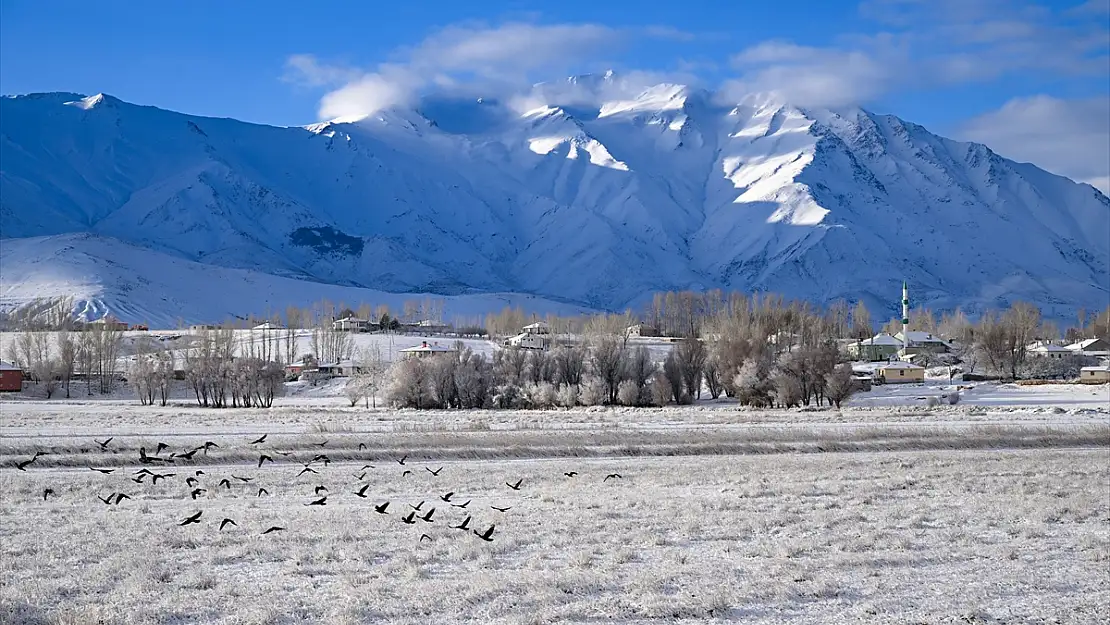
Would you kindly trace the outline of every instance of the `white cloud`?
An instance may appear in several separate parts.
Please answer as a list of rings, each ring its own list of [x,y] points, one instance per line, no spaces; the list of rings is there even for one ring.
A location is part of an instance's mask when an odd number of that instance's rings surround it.
[[[1084,6],[1085,18],[1072,11],[1056,11],[1020,0],[870,0],[859,5],[862,15],[875,21],[882,30],[874,34],[840,37],[833,46],[811,47],[780,41],[763,42],[745,49],[731,59],[740,75],[728,84],[731,89],[775,91],[802,105],[864,104],[894,90],[918,89],[962,83],[988,81],[1008,76],[1103,77],[1110,62],[1110,28],[1105,20],[1091,20],[1088,13],[1100,11],[1106,0],[1093,1]]]
[[[1032,163],[1047,170],[1093,186],[1110,195],[1110,97],[1067,100],[1043,95],[1012,99],[999,109],[970,120],[958,130],[957,135],[961,139],[981,142],[1007,158]]]
[[[321,98],[319,115],[324,118],[364,116],[388,107],[410,103],[423,91],[430,89],[473,89],[479,83],[486,93],[499,91],[511,93],[537,76],[565,75],[592,63],[606,52],[621,47],[634,37],[689,41],[693,35],[668,27],[647,27],[635,29],[620,29],[594,24],[539,25],[526,23],[509,23],[496,26],[477,24],[450,26],[434,33],[415,46],[396,51],[391,61],[366,71],[323,63],[311,55],[296,55],[287,59],[285,80],[305,86],[334,88]],[[588,70],[600,70],[603,64],[598,63]]]

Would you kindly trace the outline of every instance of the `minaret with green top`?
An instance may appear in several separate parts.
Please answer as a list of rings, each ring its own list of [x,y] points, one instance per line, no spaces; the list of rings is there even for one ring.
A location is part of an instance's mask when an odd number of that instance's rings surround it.
[[[902,305],[902,316],[903,338],[903,352],[909,347],[908,327],[909,321],[909,306],[908,285],[906,281],[903,282]]]

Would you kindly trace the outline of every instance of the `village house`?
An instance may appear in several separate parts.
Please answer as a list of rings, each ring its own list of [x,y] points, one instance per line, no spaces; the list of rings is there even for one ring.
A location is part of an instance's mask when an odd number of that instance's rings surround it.
[[[280,330],[284,329],[281,325],[276,323],[270,322],[265,322],[255,326],[251,330],[261,331]]]
[[[1080,371],[1080,381],[1089,383],[1093,382],[1100,383],[1110,382],[1110,363],[1104,363],[1097,366],[1082,367]]]
[[[99,319],[92,321],[87,324],[90,328],[102,328],[111,331],[125,331],[129,329],[128,324],[111,315],[106,315]]]
[[[1103,357],[1110,356],[1110,343],[1100,338],[1091,338],[1068,345],[1066,348],[1074,354],[1097,357]]]
[[[548,350],[551,345],[551,333],[549,324],[543,321],[539,321],[523,327],[521,333],[505,340],[504,345],[526,349]]]
[[[348,316],[333,321],[333,329],[337,331],[350,332],[368,332],[371,328],[371,321],[352,316]]]
[[[358,375],[366,372],[366,368],[352,360],[344,360],[339,362],[333,363],[320,364],[316,369],[321,375],[328,375],[336,377],[349,377],[353,375]]]
[[[219,329],[219,326],[214,324],[194,324],[189,326],[189,330],[193,332],[199,332],[204,331],[215,330]]]
[[[1026,351],[1030,356],[1054,359],[1062,359],[1066,357],[1075,355],[1074,352],[1062,346],[1046,342],[1042,342],[1027,346]]]
[[[909,331],[904,337],[902,332],[895,333],[894,338],[902,344],[900,353],[907,355],[922,353],[938,354],[951,352],[951,346],[947,341],[928,332],[920,331]]]
[[[628,338],[635,338],[658,337],[660,333],[657,328],[642,322],[630,326],[626,328],[625,333]]]
[[[858,360],[873,362],[887,360],[895,356],[902,347],[902,342],[890,334],[880,333],[871,338],[845,345],[845,349],[849,356]]]
[[[420,345],[399,350],[403,357],[408,358],[422,358],[435,356],[455,351],[450,347],[441,345],[437,342],[430,343],[427,341],[423,341]]]
[[[925,376],[925,368],[906,362],[897,361],[886,363],[876,368],[876,374],[879,380],[886,384],[897,383],[920,383],[924,382]]]
[[[21,368],[9,362],[0,361],[0,392],[18,392],[22,391],[23,372]]]

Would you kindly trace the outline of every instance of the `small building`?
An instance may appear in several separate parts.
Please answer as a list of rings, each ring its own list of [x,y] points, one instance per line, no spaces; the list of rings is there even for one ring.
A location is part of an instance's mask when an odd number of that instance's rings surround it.
[[[21,368],[11,363],[4,361],[0,361],[0,392],[19,392],[22,390],[23,372]]]
[[[1110,343],[1100,338],[1091,338],[1068,345],[1066,348],[1075,354],[1090,356],[1110,356]]]
[[[625,333],[628,338],[659,337],[659,332],[657,328],[641,322],[630,326],[626,329]]]
[[[349,316],[333,321],[333,329],[337,331],[356,332],[365,332],[369,331],[371,326],[369,320],[359,318],[352,316]]]
[[[340,362],[332,363],[320,364],[316,369],[320,374],[338,377],[347,377],[364,373],[364,368],[357,363],[351,360],[345,360]]]
[[[1030,356],[1054,359],[1062,359],[1066,357],[1075,355],[1075,353],[1065,347],[1049,343],[1039,343],[1034,345],[1027,347],[1026,351]]]
[[[1103,383],[1110,382],[1110,364],[1103,364],[1096,366],[1082,367],[1080,371],[1080,381],[1090,383]]]
[[[849,344],[844,348],[850,356],[859,360],[873,362],[887,360],[896,355],[902,347],[902,342],[890,334],[880,333],[871,338]]]
[[[189,330],[193,332],[197,332],[215,330],[219,329],[219,326],[214,324],[194,324],[189,326]]]
[[[255,326],[251,330],[261,331],[280,330],[284,329],[281,325],[276,323],[270,322],[265,322]]]
[[[925,376],[925,368],[911,363],[900,361],[895,361],[878,366],[875,371],[878,379],[884,383],[920,383],[924,382]]]
[[[506,339],[504,344],[509,347],[514,347],[523,349],[546,350],[550,348],[551,342],[551,337],[547,334],[542,334],[524,332],[515,336]]]
[[[943,339],[929,332],[919,331],[909,331],[904,337],[902,332],[895,333],[894,338],[903,344],[902,353],[911,354],[926,352],[935,354],[948,353],[951,349],[951,345]]]
[[[450,347],[441,345],[437,342],[430,343],[427,341],[423,341],[420,345],[399,350],[403,357],[408,358],[422,358],[440,355],[455,351]]]
[[[87,324],[90,328],[102,328],[111,331],[125,331],[129,329],[128,324],[109,314],[102,317]]]

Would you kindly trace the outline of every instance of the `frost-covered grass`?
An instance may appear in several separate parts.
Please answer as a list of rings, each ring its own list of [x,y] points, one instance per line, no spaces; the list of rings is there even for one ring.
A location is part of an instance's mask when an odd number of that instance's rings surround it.
[[[0,621],[23,623],[297,623],[607,622],[882,623],[1093,623],[1110,609],[1110,456],[1105,449],[630,458],[448,461],[410,457],[405,467],[386,460],[357,478],[361,463],[333,463],[299,479],[293,465],[199,466],[207,492],[194,503],[183,480],[194,466],[155,486],[130,482],[131,469],[104,475],[84,469],[0,469]],[[465,515],[437,498],[452,490],[480,529],[497,524],[492,544],[449,527]],[[420,501],[437,508],[433,523],[402,524],[398,516]],[[316,485],[329,487],[327,507],[307,507]],[[125,491],[133,500],[107,507],[94,496]],[[215,483],[232,474],[256,479],[221,489]],[[179,521],[200,510],[202,523],[180,528]],[[391,500],[388,517],[374,513],[370,505]],[[221,532],[216,525],[226,516],[239,524]],[[365,501],[352,494],[360,483],[369,485]],[[286,526],[287,531],[261,536],[270,525]],[[519,493],[503,484],[524,478]],[[259,484],[272,496],[254,497]],[[43,502],[46,486],[58,494]],[[424,467],[444,469],[434,478]],[[489,506],[512,506],[503,514]]]

